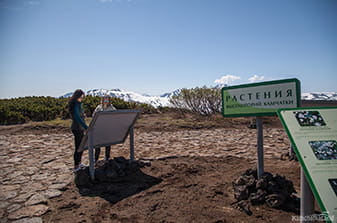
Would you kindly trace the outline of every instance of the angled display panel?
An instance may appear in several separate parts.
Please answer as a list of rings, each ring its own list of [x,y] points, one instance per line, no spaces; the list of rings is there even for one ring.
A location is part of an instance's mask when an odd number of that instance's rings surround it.
[[[307,180],[315,197],[319,204],[326,222],[337,223],[337,107],[314,107],[306,108],[288,109],[279,109],[278,114],[294,147],[296,154],[299,159]]]
[[[136,120],[140,113],[140,110],[115,110],[117,111],[100,112],[96,113],[91,122],[88,131],[92,131],[93,135],[93,147],[95,148],[100,147],[107,146],[124,142],[128,135],[131,127],[135,124]],[[80,146],[79,152],[88,149],[88,137],[89,136],[85,135]]]
[[[276,115],[277,109],[284,108],[295,108],[300,106],[300,83],[298,79],[287,79],[281,80],[241,85],[226,87],[222,88],[222,103],[223,107],[222,111],[224,117],[233,117],[256,116],[261,116]]]

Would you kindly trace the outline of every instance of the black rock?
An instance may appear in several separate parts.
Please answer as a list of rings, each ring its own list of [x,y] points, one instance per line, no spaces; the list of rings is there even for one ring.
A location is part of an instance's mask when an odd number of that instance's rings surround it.
[[[257,179],[257,169],[250,169],[246,170],[247,171],[243,174],[249,176],[251,175],[254,176],[255,179]]]
[[[285,202],[282,207],[283,210],[289,211],[293,212],[297,214],[300,214],[300,198],[297,197],[293,195],[289,197]]]
[[[100,182],[105,182],[107,180],[105,172],[106,172],[104,168],[97,168],[95,171],[95,179]]]
[[[256,184],[256,188],[259,189],[266,189],[268,185],[268,181],[266,179],[262,178],[258,180],[257,180]]]
[[[261,178],[267,180],[265,181],[269,181],[273,179],[273,175],[272,174],[268,172],[264,172],[261,177]]]
[[[90,185],[91,183],[90,178],[89,169],[87,168],[79,170],[75,174],[75,184],[79,187],[91,186]]]
[[[253,206],[254,205],[263,204],[265,202],[265,198],[267,193],[263,190],[260,189],[255,193],[250,194],[249,200]]]
[[[109,168],[105,173],[106,179],[106,181],[111,181],[119,177],[119,174],[117,173],[118,169],[116,172],[116,169]]]
[[[256,180],[253,175],[249,175],[251,176],[247,176],[246,181],[246,183],[247,187],[251,188],[255,188],[256,184]]]
[[[269,180],[267,187],[267,191],[269,194],[278,193],[279,191],[279,186],[275,181],[271,180],[270,182]]]
[[[235,199],[239,201],[241,200],[245,200],[249,198],[249,191],[247,187],[248,186],[242,185],[240,186],[238,186],[234,187],[234,195]]]
[[[282,194],[271,194],[266,196],[266,200],[265,201],[268,206],[273,208],[277,208],[281,207],[284,203],[286,199],[286,197]]]
[[[236,204],[236,208],[240,210],[241,211],[245,212],[246,214],[250,216],[252,215],[252,211],[250,209],[249,203],[246,201],[241,201]]]
[[[239,176],[239,178],[233,182],[233,185],[245,185],[246,183],[246,178],[243,176]]]

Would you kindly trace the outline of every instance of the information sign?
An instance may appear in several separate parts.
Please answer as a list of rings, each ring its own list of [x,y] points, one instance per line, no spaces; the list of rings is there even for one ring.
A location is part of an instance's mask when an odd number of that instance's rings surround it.
[[[323,213],[326,217],[326,222],[337,222],[337,107],[314,107],[310,108],[284,109],[278,110],[278,114],[294,147],[294,149],[298,157],[307,180],[320,207]]]
[[[222,88],[223,116],[228,117],[259,116],[276,115],[277,109],[284,108],[295,108],[300,106],[300,83],[298,79],[286,79],[284,80],[280,80],[249,84],[226,87]]]

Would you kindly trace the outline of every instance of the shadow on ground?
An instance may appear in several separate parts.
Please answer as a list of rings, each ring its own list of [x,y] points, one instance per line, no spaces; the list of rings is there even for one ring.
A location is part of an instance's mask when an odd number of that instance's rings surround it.
[[[147,165],[152,165],[149,163],[139,162],[127,160],[123,157],[119,157],[100,164],[95,170],[95,181],[91,181],[89,173],[89,168],[86,168],[77,172],[75,178],[75,182],[80,194],[83,196],[88,196],[93,197],[98,196],[112,203],[116,203],[126,198],[149,188],[161,182],[162,179],[150,176],[142,172],[141,168]]]

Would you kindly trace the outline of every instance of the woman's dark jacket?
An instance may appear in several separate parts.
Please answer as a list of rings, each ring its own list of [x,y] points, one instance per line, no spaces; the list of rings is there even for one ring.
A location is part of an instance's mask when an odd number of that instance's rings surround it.
[[[72,120],[71,130],[72,129],[73,130],[82,130],[82,131],[88,128],[84,120],[84,113],[82,108],[82,104],[80,102],[76,101],[74,103],[72,108],[70,108],[70,112]]]

